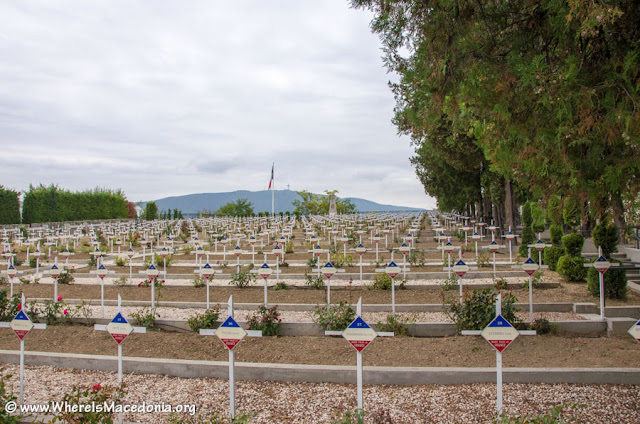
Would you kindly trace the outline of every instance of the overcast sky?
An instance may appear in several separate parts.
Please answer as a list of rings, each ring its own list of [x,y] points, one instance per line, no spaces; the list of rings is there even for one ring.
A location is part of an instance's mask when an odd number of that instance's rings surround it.
[[[317,193],[337,188],[340,197],[357,196],[382,203],[433,208],[435,202],[427,197],[408,160],[413,150],[407,137],[398,137],[391,121],[395,101],[386,83],[392,78],[382,66],[379,39],[369,30],[370,13],[349,8],[346,0],[289,1],[180,1],[176,0],[118,1],[37,1],[16,0],[0,2],[0,185],[17,190],[26,190],[30,184],[55,184],[73,191],[99,187],[122,189],[131,202],[193,193],[267,189],[274,161],[276,189],[307,190]]]

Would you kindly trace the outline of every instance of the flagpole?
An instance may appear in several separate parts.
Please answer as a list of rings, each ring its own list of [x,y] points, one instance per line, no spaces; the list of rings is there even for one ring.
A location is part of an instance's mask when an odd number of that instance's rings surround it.
[[[272,168],[272,189],[271,187],[272,193],[272,217],[276,216],[275,215],[275,211],[274,206],[275,205],[274,198],[275,180],[274,171],[274,167],[275,163],[273,163]]]

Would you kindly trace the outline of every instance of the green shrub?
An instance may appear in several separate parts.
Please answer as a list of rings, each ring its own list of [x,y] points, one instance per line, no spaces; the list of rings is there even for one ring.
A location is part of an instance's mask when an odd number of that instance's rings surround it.
[[[164,267],[165,263],[165,258],[164,258],[158,254],[156,254],[155,257],[155,263],[156,267],[161,268],[159,267]],[[172,254],[168,254],[166,258],[166,266],[167,268],[171,266],[174,262],[174,259]]]
[[[305,273],[305,284],[310,287],[316,289],[323,289],[324,287],[324,281],[322,277],[323,276],[315,276]]]
[[[123,276],[113,281],[114,285],[119,286],[124,286],[128,284],[128,281],[126,277]]]
[[[193,287],[197,288],[201,288],[206,286],[208,280],[209,282],[213,276],[208,279],[203,276],[198,275],[197,274],[192,282]]]
[[[113,424],[114,421],[111,413],[103,410],[87,411],[78,409],[77,406],[91,404],[102,405],[120,399],[124,396],[125,392],[123,388],[117,387],[102,386],[98,383],[91,387],[83,387],[73,386],[71,392],[64,395],[62,400],[70,409],[62,412],[58,415],[54,416],[51,422],[80,423],[90,423]]]
[[[423,251],[417,249],[413,249],[413,251],[412,249],[407,257],[407,261],[410,265],[415,266],[424,266],[425,264],[425,256]],[[462,233],[462,240],[464,240],[464,233]]]
[[[12,320],[18,312],[21,302],[21,297],[15,293],[13,297],[9,298],[9,292],[6,288],[0,291],[0,322],[8,322]]]
[[[483,330],[495,317],[495,305],[497,297],[499,293],[494,287],[481,290],[474,290],[471,294],[465,293],[462,304],[459,303],[457,298],[450,300],[445,306],[445,311],[455,324],[457,331],[468,330]],[[510,293],[502,293],[502,316],[513,325],[517,324],[520,320],[515,315],[516,310],[515,303],[516,299],[514,295]]]
[[[29,266],[32,268],[36,268],[37,266],[37,264],[38,258],[34,257],[30,257],[29,262]]]
[[[449,291],[456,287],[458,283],[454,275],[453,275],[449,277],[448,277],[440,283],[440,287],[442,291]]]
[[[220,305],[215,305],[214,307],[206,310],[203,314],[197,313],[187,319],[187,324],[192,331],[198,333],[200,329],[216,329],[219,325],[218,321],[220,313]]]
[[[577,233],[572,233],[562,237],[562,244],[565,250],[567,255],[575,257],[581,255],[584,244],[584,235]]]
[[[130,314],[133,321],[136,326],[144,326],[147,330],[152,328],[155,326],[157,314],[154,314],[152,310],[147,307],[141,309]]]
[[[275,284],[273,288],[274,291],[285,290],[288,288],[288,287],[285,281],[281,281]]]
[[[353,411],[347,410],[342,412],[338,414],[337,419],[333,421],[333,424],[364,424],[365,420],[365,412],[361,409],[356,409]]]
[[[265,336],[278,336],[281,326],[281,322],[280,313],[277,309],[277,305],[267,309],[265,306],[261,305],[256,313],[251,316],[247,322],[250,330],[261,330],[264,337]]]
[[[285,243],[284,250],[285,250],[285,254],[293,254],[294,252],[294,250],[293,241],[289,241]]]
[[[367,289],[372,290],[391,290],[392,283],[392,279],[388,274],[384,273],[379,273],[372,279],[372,283],[366,286]]]
[[[611,254],[618,252],[617,246],[619,242],[619,236],[617,228],[613,222],[605,223],[607,222],[601,222],[594,228],[592,233],[593,241],[596,247],[601,247],[603,256],[608,259],[611,259]]]
[[[478,266],[482,268],[491,266],[491,259],[488,253],[483,251],[479,252],[478,256],[477,261]],[[526,253],[525,256],[526,258]]]
[[[550,233],[551,243],[555,246],[561,246],[562,244],[563,231],[561,226],[556,224],[554,224],[550,226]]]
[[[496,290],[504,290],[508,289],[508,285],[507,281],[504,278],[500,278],[496,280],[493,285],[494,286]]]
[[[324,330],[343,330],[356,318],[356,311],[348,304],[342,301],[338,304],[334,304],[320,307],[321,306],[316,307],[313,313],[314,315],[314,322],[318,323]]]
[[[531,203],[531,208],[532,222],[531,227],[534,234],[540,233],[544,231],[545,227],[544,216],[544,212],[541,208],[538,202]]]
[[[587,269],[584,267],[585,259],[577,256],[564,255],[559,258],[557,265],[556,270],[566,281],[574,282],[583,281],[586,277],[587,273]]]
[[[65,273],[61,273],[58,277],[58,284],[69,284],[76,280],[75,279],[73,275],[75,272],[75,270],[70,268],[64,267]]]
[[[123,267],[127,265],[128,265],[129,261],[128,258],[122,256],[120,257],[116,257],[114,261],[115,265],[119,267]]]
[[[539,272],[537,272],[532,275],[531,281],[532,281],[533,288],[537,288],[544,282],[543,273]],[[522,288],[527,289],[529,288],[529,279],[527,278],[524,282],[522,286]]]
[[[604,273],[605,297],[609,299],[625,299],[628,293],[626,270],[611,268]],[[589,268],[587,272],[587,288],[589,292],[595,296],[600,296],[599,277],[599,272],[593,268]]]
[[[377,324],[378,331],[385,332],[393,332],[395,336],[402,335],[407,335],[408,331],[409,325],[415,323],[416,320],[415,317],[411,318],[403,317],[397,314],[389,314],[386,318],[386,322],[379,321]]]
[[[231,276],[231,281],[228,283],[235,286],[238,288],[243,288],[255,282],[257,278],[255,274],[251,274],[250,272],[254,265],[250,264],[246,267],[241,266],[239,269],[239,272],[235,273]]]
[[[306,262],[306,266],[311,268],[316,267],[318,262],[318,258],[314,256],[314,257],[310,259]]]
[[[8,424],[17,424],[21,423],[22,415],[11,415],[6,409],[7,403],[11,402],[15,403],[18,401],[17,397],[12,393],[14,392],[8,390],[8,387],[10,387],[10,381],[11,375],[0,375],[0,422]],[[0,368],[0,372],[3,370]]]
[[[69,319],[73,317],[74,313],[70,312],[69,305],[63,300],[62,296],[59,296],[57,301],[50,299],[44,301],[41,309],[36,310],[32,308],[32,314],[29,315],[32,319],[37,316],[41,316],[44,320],[44,321],[48,326],[69,324],[70,323]]]
[[[533,416],[510,416],[503,414],[496,423],[505,424],[565,424],[571,422],[575,422],[575,420],[565,420],[563,417],[563,412],[567,405],[560,405],[551,409],[551,412]],[[579,405],[570,405],[571,408],[583,407],[586,405]]]
[[[551,334],[555,334],[557,331],[557,324],[551,323],[545,318],[541,318],[536,320],[531,324],[530,328],[536,331],[537,335]]]
[[[548,266],[551,271],[556,271],[559,258],[565,254],[565,249],[561,247],[555,246],[550,247],[546,247],[543,252],[543,256],[544,264]]]

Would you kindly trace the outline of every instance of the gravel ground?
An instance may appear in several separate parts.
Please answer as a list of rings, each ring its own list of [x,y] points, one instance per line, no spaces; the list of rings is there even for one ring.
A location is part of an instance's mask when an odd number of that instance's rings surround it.
[[[331,280],[331,287],[360,287],[361,285],[358,278],[354,278],[353,283],[349,284],[348,280]],[[410,274],[409,279],[405,286],[412,286],[430,284],[438,284],[442,282],[441,280],[412,279]],[[492,278],[478,278],[472,279],[462,278],[461,280],[464,285],[493,284]],[[165,284],[173,286],[187,286],[191,287],[193,284],[193,279],[169,279]],[[216,275],[210,283],[210,287],[229,287],[229,279]],[[75,277],[73,284],[84,285],[100,285],[95,278],[87,278]],[[293,279],[281,277],[279,281],[284,281],[287,285],[298,286],[306,286],[306,280],[300,279]],[[508,283],[521,284],[526,280],[526,274],[521,277],[512,277],[504,278]],[[48,277],[44,277],[40,279],[39,284],[54,284],[53,278]],[[143,275],[133,277],[133,282],[129,286],[136,285],[144,280]],[[268,287],[276,286],[277,281],[274,275],[267,280]],[[114,285],[115,278],[105,278],[104,283],[105,287]],[[260,278],[252,285],[263,286],[263,280]],[[371,280],[364,279],[362,284],[366,285],[371,284]],[[396,279],[396,284],[399,285],[401,281],[401,274]]]
[[[160,319],[184,321],[196,314],[201,314],[205,309],[189,308],[156,307],[156,311]],[[401,312],[396,315],[411,322],[421,323],[436,322],[452,322],[445,313],[419,312],[408,313]],[[309,311],[280,311],[280,316],[283,322],[313,322],[314,314]],[[545,318],[550,321],[584,320],[585,318],[579,315],[571,313],[545,312],[534,312],[534,319]],[[362,316],[365,321],[372,323],[385,320],[390,313],[384,312],[369,312],[365,311]],[[101,306],[85,306],[93,318],[103,318]],[[117,314],[117,306],[104,306],[104,318],[111,318]],[[242,321],[253,315],[255,311],[236,310],[235,317]],[[143,308],[126,306],[121,308],[126,318],[130,317],[133,313],[138,312]],[[221,305],[220,312],[220,321],[225,320],[228,315],[226,305]],[[529,317],[528,312],[519,312],[515,314],[523,321],[528,321]],[[77,317],[85,317],[78,313]]]
[[[365,386],[363,391],[364,407],[371,423],[373,414],[388,414],[392,423],[489,423],[495,419],[495,384],[467,384],[447,386]],[[640,422],[640,387],[619,385],[521,384],[506,384],[504,388],[504,412],[509,415],[528,415],[545,413],[557,405],[580,405],[575,407],[567,406],[563,415],[568,422],[600,424]],[[236,381],[236,414],[249,414],[251,423],[317,423],[332,422],[341,411],[356,409],[356,385],[242,381]],[[125,374],[124,378],[127,388],[125,404],[185,404],[196,405],[196,414],[204,418],[216,414],[228,416],[228,381],[219,379],[187,379],[156,375],[139,375]],[[92,371],[78,371],[28,366],[25,370],[25,403],[37,404],[59,399],[75,385],[91,387],[96,384],[115,386],[117,374]],[[154,412],[125,415],[125,420],[141,423],[171,423],[168,413]],[[16,393],[18,389],[18,366],[5,366],[1,374],[12,374],[9,385]]]

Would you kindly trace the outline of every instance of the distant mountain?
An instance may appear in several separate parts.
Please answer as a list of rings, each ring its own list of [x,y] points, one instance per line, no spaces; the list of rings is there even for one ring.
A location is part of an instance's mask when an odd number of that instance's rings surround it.
[[[155,200],[160,211],[177,208],[186,214],[194,214],[204,211],[214,211],[226,204],[244,198],[253,204],[253,208],[256,213],[266,211],[271,212],[271,191],[267,190],[253,192],[244,190],[232,191],[234,192],[216,193],[203,193],[169,197]],[[351,200],[359,212],[390,211],[418,211],[424,209],[390,205],[385,205],[364,199],[356,198],[344,198]],[[302,199],[295,191],[288,190],[275,190],[275,213],[295,210],[291,202]],[[140,206],[144,208],[146,202],[140,202]]]

